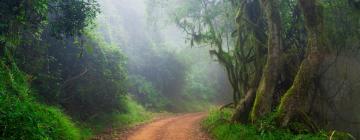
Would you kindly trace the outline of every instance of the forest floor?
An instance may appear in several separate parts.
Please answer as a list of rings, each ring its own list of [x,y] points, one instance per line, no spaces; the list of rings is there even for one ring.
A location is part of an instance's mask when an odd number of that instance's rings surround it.
[[[102,136],[94,139],[98,140],[100,139],[105,140],[111,139],[116,140],[211,140],[206,133],[201,130],[200,121],[206,117],[207,113],[186,113],[188,114],[167,115],[159,117],[150,122],[139,125],[134,127],[127,130],[119,130],[118,134],[110,134],[113,136]]]
[[[127,129],[113,130],[110,132],[100,135],[91,140],[212,140],[206,133],[202,131],[200,123],[207,115],[209,113],[203,112],[200,113],[191,113],[171,115],[169,114],[160,115],[151,121],[146,123],[141,124]]]

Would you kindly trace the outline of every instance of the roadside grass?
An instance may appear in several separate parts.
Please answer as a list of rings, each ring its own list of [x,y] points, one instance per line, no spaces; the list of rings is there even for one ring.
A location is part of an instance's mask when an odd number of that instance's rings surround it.
[[[5,97],[7,98],[0,97],[0,113],[1,111],[0,120],[0,133],[1,131],[0,139],[46,139],[69,140],[77,140],[82,139],[79,129],[72,123],[70,118],[66,116],[59,110],[55,108],[42,105],[34,102],[28,101],[22,101],[17,98],[13,97]]]
[[[217,140],[327,140],[327,135],[323,133],[313,134],[294,134],[287,130],[281,129],[261,130],[252,125],[234,124],[228,121],[232,115],[232,110],[228,109],[225,109],[221,111],[218,109],[212,109],[209,114],[209,115],[202,123],[203,128],[208,131],[213,138]]]
[[[123,129],[129,128],[135,125],[151,120],[152,117],[153,119],[154,114],[150,112],[149,112],[143,107],[130,97],[126,97],[125,101],[126,111],[124,112],[115,112],[111,114],[105,114],[100,116],[81,124],[85,131],[87,130],[90,131],[91,136],[89,137],[95,137],[96,135],[99,137],[109,137],[106,135],[115,135],[111,133],[117,133],[116,131]],[[91,128],[90,130],[87,128]]]

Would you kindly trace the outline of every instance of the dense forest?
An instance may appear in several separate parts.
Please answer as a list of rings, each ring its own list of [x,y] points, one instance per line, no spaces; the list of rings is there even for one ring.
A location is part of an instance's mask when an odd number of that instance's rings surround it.
[[[214,139],[224,140],[257,139],[360,139],[360,80],[360,25],[360,0],[354,0],[114,0],[0,0],[0,139],[16,140],[21,139],[50,139],[69,140],[92,139],[110,128],[128,128],[136,124],[148,121],[165,112],[180,114],[190,112],[207,112],[207,116],[201,123],[203,129]]]

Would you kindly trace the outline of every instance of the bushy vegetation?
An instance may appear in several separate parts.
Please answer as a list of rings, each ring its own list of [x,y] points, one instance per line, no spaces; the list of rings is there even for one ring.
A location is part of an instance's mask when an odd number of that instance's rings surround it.
[[[140,76],[131,75],[129,78],[129,84],[130,82],[129,91],[136,100],[140,103],[146,108],[150,110],[156,111],[160,111],[165,109],[165,106],[169,104],[169,102],[165,99],[164,95],[160,94],[160,91],[157,90],[151,82],[146,80],[144,77]]]
[[[106,43],[92,30],[88,30],[82,37],[75,37],[68,39],[59,40],[55,38],[48,37],[43,41],[39,41],[40,45],[34,44],[33,49],[26,46],[18,47],[16,54],[17,62],[19,63],[19,67],[33,78],[31,82],[33,89],[37,91],[39,99],[44,102],[63,107],[73,117],[84,121],[85,120],[106,113],[124,110],[122,100],[125,96],[127,91],[127,79],[126,58],[120,50]]]
[[[323,133],[313,134],[293,134],[290,130],[274,128],[275,126],[271,127],[269,130],[270,126],[264,127],[256,127],[252,125],[247,125],[236,123],[231,122],[232,113],[233,111],[229,109],[225,109],[221,111],[217,109],[213,109],[209,114],[209,115],[202,123],[204,129],[208,131],[216,140],[306,140],[327,140],[327,135]]]
[[[2,96],[0,99],[1,113],[0,118],[1,130],[2,134],[1,138],[8,139],[48,139],[71,140],[76,140],[81,139],[82,136],[79,130],[73,123],[70,118],[66,116],[58,109],[39,104],[39,103],[28,101],[23,101],[16,97],[7,97],[5,100]]]
[[[0,2],[0,112],[0,139],[54,139],[67,140],[88,139],[92,134],[93,130],[102,131],[97,129],[96,123],[114,124],[109,121],[120,121],[115,124],[126,126],[149,118],[144,109],[133,100],[127,97],[127,60],[121,49],[104,42],[94,29],[93,22],[99,12],[97,1],[91,0],[40,0],[36,1],[24,0],[13,1],[7,0]],[[106,121],[100,119],[111,115]]]
[[[17,140],[20,139],[48,139],[71,140],[78,140],[82,137],[79,130],[72,122],[70,118],[65,115],[58,109],[37,103],[34,99],[27,82],[27,78],[25,74],[20,71],[14,64],[10,65],[5,65],[5,61],[0,60],[0,125],[1,139]]]
[[[19,66],[33,78],[31,82],[33,89],[37,92],[36,97],[43,102],[61,107],[75,120],[79,121],[84,131],[85,135],[92,135],[101,132],[105,129],[111,127],[125,127],[135,123],[141,122],[150,118],[146,110],[139,105],[136,101],[128,97],[127,92],[129,85],[127,73],[127,59],[120,49],[104,42],[95,32],[90,30],[86,32],[82,38],[77,38],[66,40],[58,40],[54,38],[50,38],[46,41],[42,41],[43,46],[38,46],[32,49],[31,53],[23,54],[30,49],[26,47],[19,47],[17,53],[17,62],[21,63]],[[46,55],[34,56],[33,53],[42,53],[46,49]],[[146,86],[144,90],[148,91]],[[82,40],[82,44],[78,43]]]
[[[85,124],[82,125],[84,125],[91,128],[97,133],[109,128],[124,128],[132,126],[132,125],[147,121],[147,120],[151,119],[153,115],[140,105],[134,100],[130,97],[126,97],[123,102],[125,106],[122,107],[126,109],[126,111],[122,112],[115,112],[100,116],[96,118],[93,118],[90,120]]]
[[[135,101],[126,95],[127,85],[127,72],[125,66],[126,59],[120,51],[106,44],[99,39],[93,38],[95,36],[89,36],[86,43],[92,48],[91,52],[84,52],[80,58],[81,48],[76,46],[62,47],[62,41],[52,40],[52,46],[45,47],[48,51],[48,55],[52,55],[51,61],[44,61],[49,57],[37,56],[33,57],[34,52],[41,53],[42,48],[40,45],[35,48],[18,48],[17,62],[21,63],[19,66],[29,74],[26,74],[20,71],[16,64],[8,60],[5,56],[1,62],[0,101],[0,110],[1,114],[0,119],[2,138],[9,139],[62,139],[66,140],[77,139],[86,139],[97,133],[101,132],[105,129],[111,127],[124,127],[147,120],[152,116]],[[58,109],[38,102],[39,101],[56,106],[62,109],[73,118],[71,119]],[[29,49],[33,50],[28,54],[23,54]],[[71,120],[78,122],[77,127]],[[53,69],[46,69],[50,65]],[[68,43],[68,45],[73,45],[73,43]]]

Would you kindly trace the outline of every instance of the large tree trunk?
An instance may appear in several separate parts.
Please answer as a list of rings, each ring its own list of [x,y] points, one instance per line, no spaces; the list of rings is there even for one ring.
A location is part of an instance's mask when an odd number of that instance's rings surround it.
[[[233,116],[232,117],[232,121],[237,122],[241,122],[239,123],[245,124],[249,122],[249,115],[253,106],[256,95],[256,88],[261,78],[261,73],[262,73],[261,69],[262,67],[259,62],[256,62],[255,64],[256,69],[255,76],[253,80],[250,84],[251,84],[251,86],[247,91],[245,96],[246,97],[241,100],[240,101]]]
[[[254,105],[252,109],[251,116],[251,120],[254,121],[258,118],[270,112],[271,112],[272,100],[279,73],[279,70],[281,66],[281,60],[282,42],[281,31],[282,33],[281,24],[281,18],[279,12],[279,4],[277,0],[260,0],[261,5],[263,8],[266,15],[268,26],[268,36],[269,34],[268,43],[268,54],[267,63],[265,66],[261,80],[258,88],[256,94]]]
[[[249,114],[253,105],[253,104],[255,97],[256,93],[254,89],[249,89],[245,96],[246,97],[242,99],[236,109],[236,111],[232,117],[232,121],[236,122],[240,122],[240,123],[244,124],[248,123],[249,119]]]
[[[307,57],[303,61],[291,87],[282,98],[277,113],[278,122],[279,122],[281,126],[287,126],[291,120],[298,116],[303,116],[304,113],[308,112],[309,107],[308,105],[310,97],[309,92],[314,79],[318,77],[320,66],[324,58],[325,48],[326,50],[325,43],[323,33],[323,17],[320,5],[316,3],[316,0],[299,0],[301,8],[303,12],[305,20],[305,25],[307,29],[307,34],[308,38],[307,45]]]
[[[239,103],[236,107],[236,111],[232,117],[232,121],[237,122],[243,123],[248,123],[251,110],[252,109],[256,94],[256,90],[257,88],[262,75],[263,67],[264,63],[263,62],[265,53],[263,45],[266,41],[264,32],[262,27],[264,26],[262,17],[261,16],[261,10],[260,6],[259,1],[250,1],[246,3],[246,4],[243,11],[239,11],[239,12],[243,12],[246,14],[246,18],[251,22],[251,26],[249,23],[249,26],[252,30],[257,41],[256,43],[255,41],[255,49],[254,53],[255,59],[252,63],[253,66],[255,71],[254,76],[249,79],[243,81],[245,82],[249,82],[248,84],[244,84],[241,86],[244,91],[245,97],[241,99]],[[238,14],[237,21],[241,21],[241,16],[240,18]],[[241,30],[240,26],[238,30]],[[248,81],[251,80],[250,82]]]

